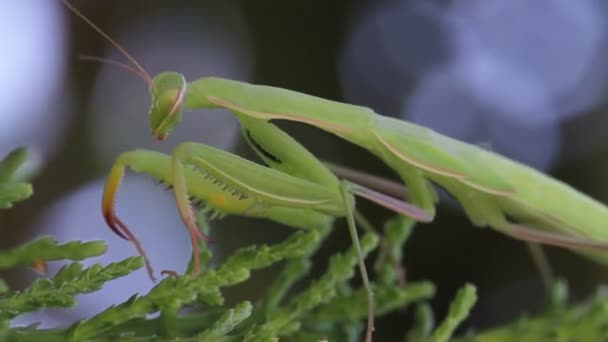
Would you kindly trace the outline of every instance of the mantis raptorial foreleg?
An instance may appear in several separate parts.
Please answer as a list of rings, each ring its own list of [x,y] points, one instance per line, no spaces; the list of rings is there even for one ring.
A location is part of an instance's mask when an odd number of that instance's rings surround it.
[[[152,267],[141,244],[137,238],[117,216],[115,212],[115,200],[118,189],[124,176],[126,166],[130,166],[129,160],[129,152],[122,154],[116,161],[111,170],[107,178],[102,199],[102,213],[107,224],[116,234],[122,238],[132,242],[138,252],[144,259],[146,268],[151,279],[155,280],[152,269]]]
[[[208,238],[199,231],[195,214],[189,199],[188,190],[184,168],[182,162],[179,158],[179,147],[172,156],[172,168],[171,172],[172,176],[174,192],[178,209],[181,217],[188,230],[192,244],[193,258],[193,270],[195,274],[200,274],[200,257],[198,253],[199,249],[198,244],[199,239],[208,240]]]
[[[358,240],[353,213],[355,202],[353,194],[362,196],[403,214],[422,220],[428,219],[422,209],[350,182],[336,180],[333,187],[294,176],[278,170],[262,166],[229,153],[206,145],[194,143],[183,143],[178,146],[171,157],[157,152],[139,150],[123,153],[117,160],[109,177],[104,194],[103,211],[108,223],[120,236],[134,242],[140,254],[145,255],[134,235],[115,215],[113,201],[126,167],[149,175],[173,186],[180,215],[188,227],[192,240],[195,275],[200,270],[197,240],[205,237],[198,232],[190,198],[201,200],[220,213],[241,215],[253,217],[263,217],[299,228],[326,226],[336,217],[346,217],[353,242],[358,247]],[[369,302],[368,337],[373,329],[373,296],[362,256],[359,263]],[[264,128],[277,134],[286,145],[297,142],[268,123]],[[292,145],[293,151],[304,148],[299,145]],[[148,271],[152,272],[148,262]]]

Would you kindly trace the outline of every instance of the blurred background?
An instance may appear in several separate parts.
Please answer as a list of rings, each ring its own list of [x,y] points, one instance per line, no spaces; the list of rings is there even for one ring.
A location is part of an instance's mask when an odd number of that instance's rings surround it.
[[[216,76],[286,88],[344,102],[368,106],[377,112],[427,126],[452,137],[483,146],[551,174],[603,202],[608,202],[608,88],[608,5],[603,0],[503,0],[253,1],[143,1],[73,0],[74,5],[134,55],[152,75],[162,71],[180,71],[191,80],[205,76]],[[101,217],[100,202],[104,178],[116,157],[122,152],[140,147],[168,152],[181,141],[204,142],[254,159],[254,155],[241,140],[237,121],[225,111],[190,112],[167,142],[153,141],[147,117],[150,98],[146,84],[135,75],[111,65],[77,60],[80,54],[125,61],[111,45],[56,0],[0,1],[0,75],[0,155],[22,144],[31,147],[38,173],[34,180],[35,197],[0,214],[0,248],[6,248],[47,233],[61,241],[105,239],[111,248],[106,256],[90,261],[109,263],[135,254],[134,248],[107,229]],[[457,288],[468,281],[478,285],[481,299],[466,326],[479,330],[543,308],[545,295],[539,276],[524,244],[487,229],[474,229],[455,202],[444,197],[433,224],[419,225],[406,247],[404,260],[409,280],[429,279],[439,286],[433,306],[441,318]],[[157,270],[170,269],[183,272],[190,256],[188,236],[178,216],[172,195],[147,176],[129,174],[118,198],[118,213],[140,238]],[[394,174],[370,154],[311,127],[294,124],[280,124],[319,157],[394,179]],[[14,324],[43,320],[45,326],[63,325],[90,315],[137,292],[145,293],[153,286],[142,269],[136,275],[114,282],[101,293],[82,297],[78,308],[22,318]],[[254,243],[275,243],[293,231],[267,221],[232,218],[213,223],[215,257],[217,262],[237,248]],[[582,299],[608,278],[608,270],[560,249],[546,248],[554,273],[568,280],[574,299]],[[327,256],[350,245],[348,234],[342,221],[319,253],[316,274],[323,272]],[[233,302],[261,294],[272,278],[272,270],[257,272],[250,283],[228,292]],[[377,335],[401,333],[412,316],[406,310],[378,320]],[[359,205],[378,227],[392,214],[362,201]],[[23,269],[6,274],[13,287],[24,286],[36,275]]]

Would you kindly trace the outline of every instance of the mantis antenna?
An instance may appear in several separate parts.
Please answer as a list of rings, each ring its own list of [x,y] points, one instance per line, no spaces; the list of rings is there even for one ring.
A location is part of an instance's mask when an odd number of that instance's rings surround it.
[[[119,44],[115,41],[100,28],[91,21],[86,17],[67,0],[63,0],[63,2],[69,10],[83,20],[102,36],[116,48],[132,63],[134,67],[149,86],[152,89],[153,85],[152,79],[143,67],[137,61],[133,56],[129,53]],[[109,63],[113,64],[118,65],[123,63],[116,62],[112,62]],[[124,67],[128,67],[125,64]]]
[[[126,64],[119,61],[114,60],[95,56],[83,55],[79,55],[78,58],[79,60],[91,62],[98,62],[103,64],[107,64],[119,67],[132,73],[133,73],[148,83],[148,80],[144,74],[138,69]]]

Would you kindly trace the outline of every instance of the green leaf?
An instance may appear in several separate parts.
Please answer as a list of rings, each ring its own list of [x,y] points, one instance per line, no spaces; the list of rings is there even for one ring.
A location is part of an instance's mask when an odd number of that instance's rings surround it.
[[[301,257],[289,261],[267,292],[265,303],[265,316],[267,317],[280,306],[279,304],[293,284],[295,283],[307,274],[311,267],[311,261],[307,258]]]
[[[20,167],[26,162],[27,158],[27,148],[21,147],[9,152],[0,162],[0,183],[7,183],[14,180],[14,176],[17,172]]]
[[[599,289],[595,296],[580,305],[570,308],[552,303],[545,314],[534,318],[526,318],[518,319],[511,323],[477,334],[454,340],[454,342],[499,342],[522,341],[547,341],[558,342],[581,341],[604,341],[608,335],[608,294],[604,289]],[[559,282],[554,286],[553,299],[561,303],[565,302],[567,298],[567,292],[563,283]]]
[[[198,341],[223,341],[227,340],[227,335],[234,330],[234,328],[250,316],[252,312],[252,306],[250,302],[246,301],[229,310],[225,313],[207,329],[197,336]]]
[[[416,222],[409,218],[400,215],[392,218],[385,222],[384,227],[384,236],[381,243],[383,243],[380,254],[377,259],[374,267],[378,275],[378,283],[387,285],[394,284],[402,280],[403,276],[400,272],[402,270],[401,261],[403,257],[404,246],[411,234]]]
[[[447,316],[432,335],[430,341],[435,342],[441,342],[448,341],[451,337],[458,325],[467,318],[471,310],[477,299],[476,288],[471,284],[465,284],[458,292],[451,304]]]
[[[413,282],[402,288],[391,286],[382,286],[374,288],[374,294],[376,305],[376,316],[379,317],[396,309],[403,309],[412,303],[430,299],[435,294],[435,286],[430,282]],[[336,296],[321,309],[311,314],[311,319],[318,323],[329,322],[359,322],[367,317],[367,297],[364,289],[360,288],[357,292],[349,294]]]
[[[100,241],[84,242],[74,241],[61,245],[51,237],[42,237],[38,239],[11,250],[7,251],[0,251],[0,269],[5,269],[17,266],[30,266],[43,261],[60,260],[68,259],[71,260],[80,260],[104,254],[107,248],[104,242]]]
[[[4,159],[0,161],[0,209],[10,208],[16,202],[26,199],[32,195],[33,191],[31,184],[23,181],[17,175],[19,170],[25,162],[27,157],[27,150],[24,148],[18,148],[9,153]]]
[[[317,246],[319,241],[319,235],[315,230],[303,232],[297,232],[281,243],[272,246],[250,247],[240,249],[217,269],[209,271],[195,278],[185,277],[164,279],[146,295],[140,297],[134,296],[128,301],[116,306],[111,307],[88,320],[80,322],[72,327],[70,331],[70,337],[77,340],[81,340],[94,337],[107,332],[113,327],[127,322],[134,319],[145,319],[147,315],[155,313],[164,308],[170,308],[181,307],[194,302],[198,299],[204,300],[209,298],[209,294],[217,294],[220,288],[237,284],[248,279],[252,270],[266,267],[278,261],[291,258],[296,258],[306,254]]]
[[[11,208],[14,203],[24,200],[30,197],[33,193],[33,189],[31,184],[23,182],[16,182],[12,183],[0,183],[0,209],[4,209]]]
[[[2,295],[6,293],[10,290],[8,285],[5,281],[4,279],[0,278],[0,295]]]
[[[265,341],[274,338],[282,333],[285,328],[299,322],[302,317],[309,311],[318,306],[331,300],[336,293],[335,290],[337,284],[345,281],[353,277],[355,273],[355,269],[358,262],[358,256],[355,248],[351,247],[345,254],[339,254],[335,255],[331,258],[328,270],[320,279],[315,282],[304,291],[293,298],[288,305],[274,312],[272,316],[263,324],[248,332],[244,341]],[[361,249],[364,256],[376,247],[378,243],[378,237],[373,233],[368,233],[361,240]]]
[[[124,276],[143,266],[143,259],[139,257],[132,257],[117,263],[112,263],[105,267],[97,264],[83,270],[80,264],[66,266],[52,279],[38,279],[31,285],[23,291],[8,293],[0,298],[0,317],[4,319],[11,319],[23,313],[49,307],[66,307],[73,306],[76,302],[75,296],[99,290],[107,281]]]
[[[418,305],[416,309],[415,318],[415,324],[413,328],[407,333],[406,337],[406,341],[410,342],[427,341],[431,335],[434,325],[434,318],[432,310],[428,303],[424,303]]]

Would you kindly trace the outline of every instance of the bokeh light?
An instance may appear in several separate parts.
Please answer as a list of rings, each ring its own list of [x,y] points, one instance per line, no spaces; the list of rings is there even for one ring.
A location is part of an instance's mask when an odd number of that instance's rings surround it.
[[[524,0],[515,0],[507,2],[491,1],[482,1],[456,2],[444,14],[452,33],[450,39],[456,41],[459,53],[470,56],[476,51],[488,53],[510,63],[520,69],[519,74],[528,78],[530,83],[537,82],[536,86],[546,92],[551,102],[560,104],[560,111],[553,113],[561,116],[574,115],[589,106],[596,104],[603,88],[598,86],[598,82],[581,82],[589,74],[596,58],[605,55],[608,41],[606,34],[606,13],[602,11],[597,0],[572,1],[564,0],[545,0],[537,1],[533,4]],[[586,94],[587,103],[569,103],[568,99],[579,99],[581,94]],[[605,79],[608,73],[595,69],[594,77]],[[496,92],[501,93],[508,99],[512,94],[499,88]],[[494,85],[501,87],[502,79]],[[518,90],[517,85],[509,89]],[[590,93],[596,98],[589,98]]]
[[[2,78],[0,85],[0,156],[16,146],[27,145],[37,153],[41,161],[48,159],[61,137],[67,118],[66,111],[58,97],[63,93],[65,64],[65,31],[61,3],[54,1],[23,0],[25,1],[0,1],[0,34],[2,45],[2,52],[0,56],[0,74]]]
[[[581,115],[600,104],[608,74],[605,67],[598,72],[598,60],[607,58],[606,13],[596,1],[539,1],[532,5],[527,1],[470,1],[447,3],[411,0],[407,1],[381,2],[358,14],[343,57],[342,82],[345,95],[350,101],[370,106],[384,113],[391,113],[459,139],[486,146],[498,152],[541,169],[550,169],[555,163],[562,144],[561,126],[565,119]]]

